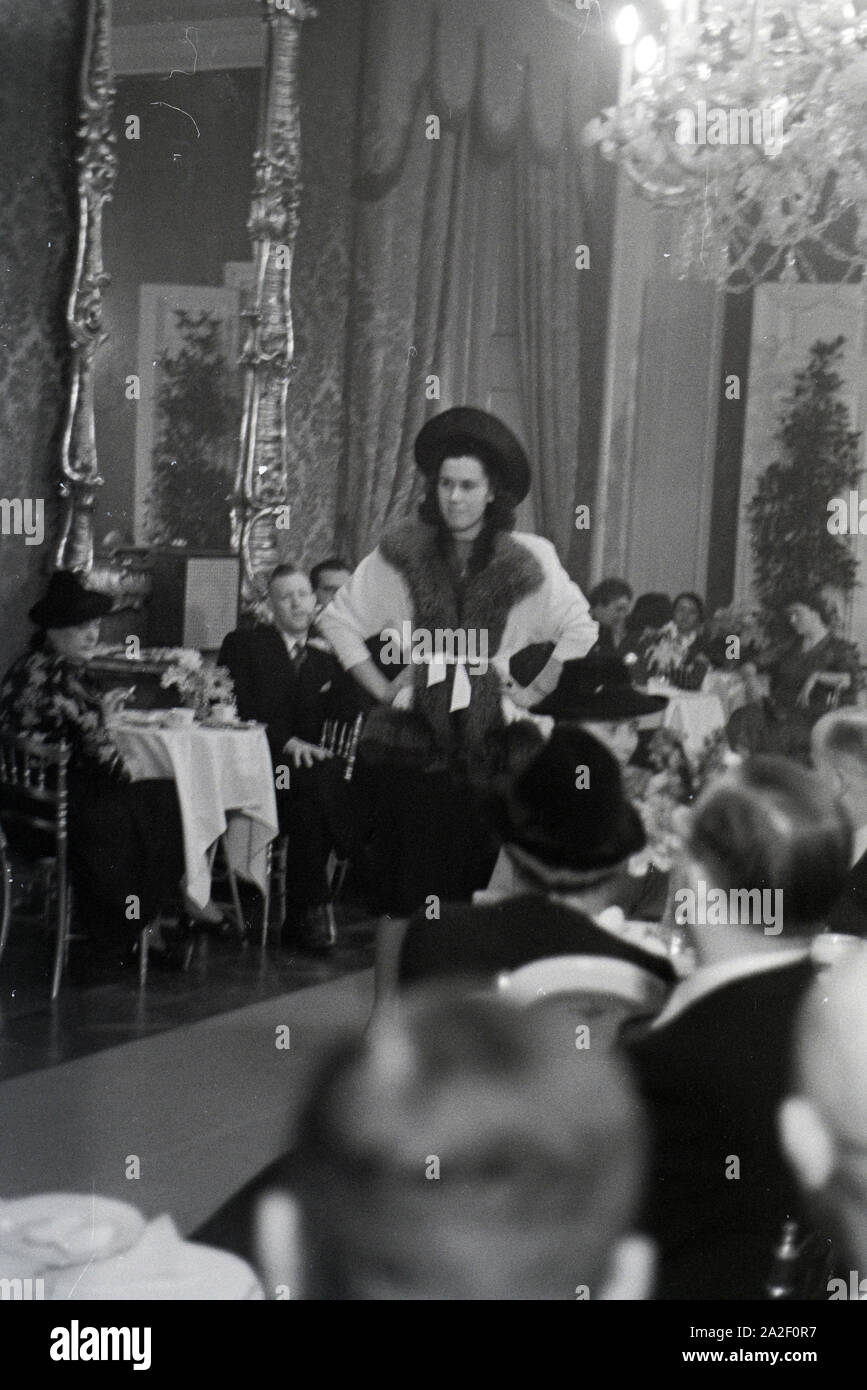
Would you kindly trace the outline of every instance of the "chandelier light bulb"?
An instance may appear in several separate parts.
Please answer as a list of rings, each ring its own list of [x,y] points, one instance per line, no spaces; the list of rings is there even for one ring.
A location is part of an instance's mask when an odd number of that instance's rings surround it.
[[[655,37],[650,34],[646,34],[636,44],[634,56],[634,65],[636,72],[642,75],[648,73],[655,67],[659,54],[659,46]]]
[[[630,4],[619,10],[614,21],[614,32],[618,43],[624,47],[629,47],[635,43],[640,27],[640,18],[637,8]]]

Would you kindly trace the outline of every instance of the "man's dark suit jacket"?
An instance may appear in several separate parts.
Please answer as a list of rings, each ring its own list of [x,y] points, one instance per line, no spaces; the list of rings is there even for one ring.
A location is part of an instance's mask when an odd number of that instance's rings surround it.
[[[867,852],[850,869],[840,897],[825,918],[825,923],[831,931],[863,937],[867,937]]]
[[[403,945],[399,968],[399,981],[406,985],[446,975],[494,975],[546,957],[575,954],[601,955],[627,961],[658,975],[666,983],[672,985],[676,978],[667,959],[647,953],[600,927],[580,911],[548,900],[544,895],[529,893],[506,898],[501,902],[479,906],[452,904],[443,907],[440,921],[429,921],[421,909],[411,918]]]
[[[318,744],[325,719],[352,720],[359,707],[352,702],[347,676],[334,656],[312,645],[306,646],[304,660],[296,673],[281,633],[271,625],[262,624],[248,629],[236,629],[225,637],[217,661],[229,669],[234,685],[239,716],[246,720],[255,720],[265,724],[273,760],[279,763],[285,743],[293,736]]]
[[[642,1226],[657,1239],[661,1256],[655,1297],[666,1299],[761,1299],[771,1270],[773,1250],[787,1217],[800,1218],[796,1186],[779,1145],[776,1109],[789,1090],[792,1036],[799,1003],[816,975],[809,960],[772,968],[730,982],[700,998],[672,1020],[625,1044],[647,1104],[655,1144]],[[725,1176],[736,1171],[732,1159],[738,1159],[740,1177]]]

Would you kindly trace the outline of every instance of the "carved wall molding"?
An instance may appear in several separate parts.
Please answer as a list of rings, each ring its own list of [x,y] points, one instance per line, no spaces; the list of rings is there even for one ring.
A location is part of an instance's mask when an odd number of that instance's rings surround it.
[[[103,338],[103,291],[107,282],[102,255],[102,208],[112,194],[117,165],[111,121],[114,90],[111,80],[109,28],[110,24],[110,0],[89,0],[80,92],[78,171],[78,223],[75,267],[67,310],[70,356],[70,388],[62,443],[60,493],[62,500],[60,529],[54,557],[55,568],[89,572],[93,562],[94,510],[97,493],[103,481],[99,472],[94,431],[94,358]]]
[[[242,607],[253,608],[262,595],[266,575],[285,555],[291,519],[288,509],[287,399],[295,357],[291,300],[292,270],[299,221],[301,149],[297,74],[302,22],[317,15],[309,0],[259,0],[267,30],[264,97],[260,144],[254,160],[255,184],[248,227],[253,244],[255,273],[253,297],[244,315],[248,326],[240,361],[245,371],[239,457],[232,511],[232,541],[243,557]]]

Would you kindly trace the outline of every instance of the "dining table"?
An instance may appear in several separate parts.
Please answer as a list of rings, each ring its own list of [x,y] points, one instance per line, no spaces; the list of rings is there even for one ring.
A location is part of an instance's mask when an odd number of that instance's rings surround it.
[[[654,679],[647,682],[646,689],[648,694],[665,696],[668,702],[663,713],[662,724],[679,737],[690,764],[696,765],[708,740],[725,727],[733,711],[748,700],[743,679],[735,673],[709,671],[699,691],[683,690],[664,680]]]
[[[273,769],[264,726],[256,723],[194,720],[191,710],[144,711],[124,710],[109,719],[113,735],[135,781],[171,777],[176,785],[183,829],[186,892],[195,905],[204,909],[211,896],[212,847],[223,837],[229,864],[236,874],[256,885],[264,895],[267,887],[269,844],[279,835]]]

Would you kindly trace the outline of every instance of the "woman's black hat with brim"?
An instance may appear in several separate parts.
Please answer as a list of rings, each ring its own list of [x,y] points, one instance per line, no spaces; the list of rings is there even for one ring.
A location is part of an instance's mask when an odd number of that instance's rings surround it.
[[[435,477],[444,458],[471,455],[479,458],[518,503],[529,493],[531,479],[529,462],[524,448],[511,430],[496,417],[487,412],[472,407],[462,406],[447,410],[430,419],[421,429],[415,440],[414,453],[417,466],[427,477]]]
[[[30,621],[42,630],[68,628],[83,625],[103,616],[111,610],[113,603],[109,596],[86,589],[76,573],[69,571],[57,571],[51,576],[46,593],[29,611]]]
[[[517,845],[547,864],[589,874],[614,867],[642,849],[647,839],[639,814],[625,797],[619,764],[610,751],[585,730],[577,726],[556,726],[550,739],[512,785],[500,808],[499,827],[507,843]]]
[[[619,658],[600,661],[591,657],[565,662],[557,688],[534,708],[534,712],[551,716],[558,720],[568,721],[595,720],[609,722],[623,721],[657,714],[665,708],[668,702],[666,697],[646,694],[631,684],[626,666]]]

